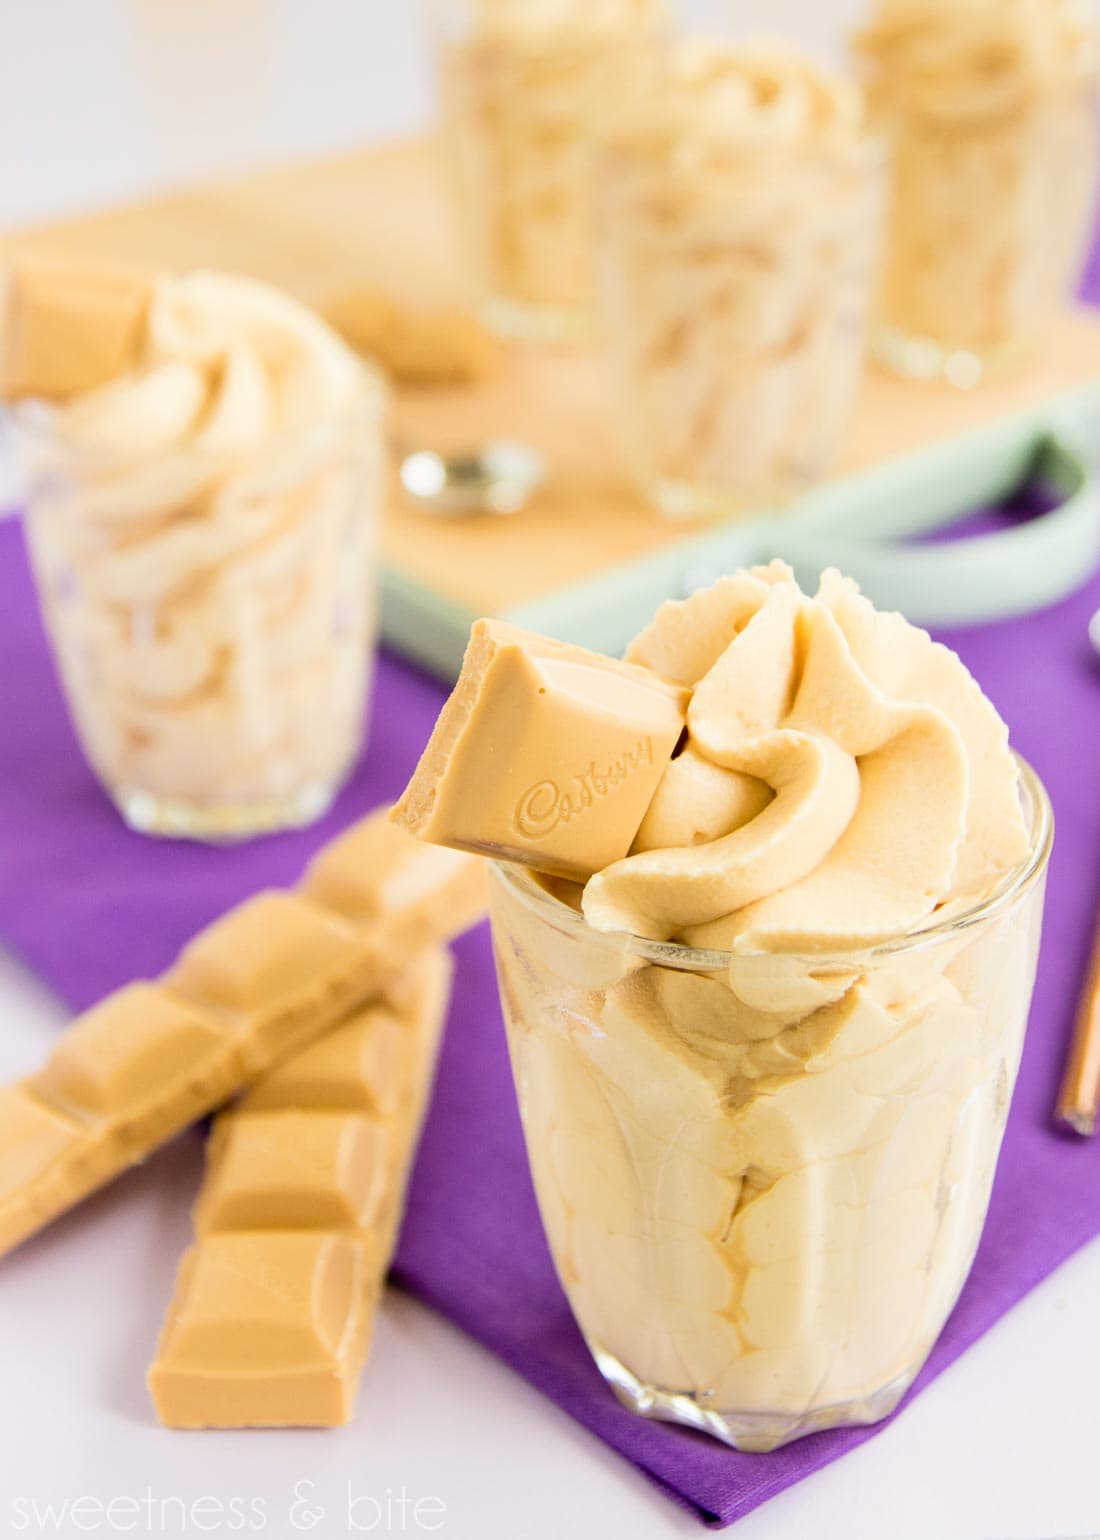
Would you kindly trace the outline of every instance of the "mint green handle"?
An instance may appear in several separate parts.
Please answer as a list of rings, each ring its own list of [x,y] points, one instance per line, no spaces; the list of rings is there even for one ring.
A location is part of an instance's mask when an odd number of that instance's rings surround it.
[[[865,528],[857,537],[831,520],[775,523],[769,531],[768,551],[789,560],[801,582],[812,589],[822,567],[834,566],[855,579],[878,608],[901,610],[910,620],[927,625],[969,624],[1014,617],[1054,603],[1084,583],[1100,563],[1100,484],[1078,452],[1064,439],[1052,433],[1039,443],[1031,475],[1063,495],[1057,508],[1006,530],[935,544],[899,544],[896,540],[914,527],[903,511],[893,518],[887,502],[870,533]]]
[[[833,565],[856,579],[880,608],[896,608],[921,625],[957,625],[1016,617],[1056,602],[1090,579],[1100,565],[1100,486],[1073,441],[1100,435],[1100,380],[1042,409],[917,451],[902,459],[824,484],[783,514],[767,514],[695,532],[671,546],[504,611],[504,617],[530,629],[616,655],[649,620],[660,601],[688,594],[741,566],[780,556],[792,563],[803,586],[813,592],[821,569]],[[395,572],[384,570],[382,616],[388,640],[446,677],[455,678],[473,615]],[[1062,499],[1056,508],[1014,528],[936,544],[905,543],[951,525],[968,509],[998,503],[1029,478],[1047,482]]]

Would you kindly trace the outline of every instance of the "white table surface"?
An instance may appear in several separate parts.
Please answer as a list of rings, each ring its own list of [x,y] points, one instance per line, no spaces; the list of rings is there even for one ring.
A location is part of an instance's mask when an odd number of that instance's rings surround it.
[[[546,1540],[693,1535],[700,1527],[597,1441],[445,1321],[392,1290],[385,1302],[355,1424],[335,1433],[169,1434],[154,1424],[142,1380],[169,1293],[201,1164],[198,1138],[188,1135],[0,1265],[0,1534],[321,1534],[443,1534],[450,1540]],[[400,0],[5,0],[0,3],[0,224],[42,218],[196,177],[418,128],[430,113],[429,81],[413,4]],[[1096,1355],[1100,1348],[1100,1244],[1091,1245],[1031,1295],[878,1438],[759,1509],[735,1529],[739,1540],[1055,1540],[1100,1535]],[[0,1079],[24,1073],[40,1059],[63,1017],[59,1006],[11,959],[0,953]],[[768,0],[771,31],[801,19],[820,33],[825,6],[812,0]]]

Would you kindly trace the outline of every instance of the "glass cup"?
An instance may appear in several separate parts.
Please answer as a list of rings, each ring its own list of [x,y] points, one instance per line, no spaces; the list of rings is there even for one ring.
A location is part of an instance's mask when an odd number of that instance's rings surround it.
[[[637,96],[651,69],[660,28],[663,0],[431,0],[442,110],[443,142],[474,282],[487,321],[504,335],[562,341],[587,330],[591,301],[590,161],[593,138],[599,122]]]
[[[611,372],[612,406],[628,467],[644,495],[670,518],[721,518],[782,507],[821,479],[836,456],[851,417],[862,368],[885,189],[882,147],[859,134],[815,135],[793,143],[741,140],[739,123],[726,137],[720,118],[712,125],[609,135],[600,152],[596,174],[597,267],[601,330]],[[697,90],[683,104],[685,112],[703,99]]]
[[[1039,351],[1053,322],[1070,301],[1084,265],[1092,231],[1097,173],[1096,38],[1082,7],[1071,11],[1078,42],[1070,39],[1071,7],[1057,0],[1015,8],[979,7],[956,0],[922,0],[892,22],[890,4],[857,44],[866,58],[869,91],[878,123],[891,145],[893,166],[886,251],[872,340],[876,356],[890,369],[912,379],[944,379],[959,387],[975,386],[993,369]]]
[[[518,1097],[536,1193],[560,1281],[602,1374],[623,1403],[643,1415],[689,1424],[743,1450],[767,1450],[821,1428],[877,1421],[890,1413],[923,1364],[967,1277],[982,1229],[1020,1055],[1033,982],[1053,824],[1048,797],[1034,773],[1022,765],[1022,796],[1031,837],[1028,857],[985,902],[859,955],[739,955],[596,932],[547,885],[512,865],[493,867],[491,911],[499,980]]]
[[[325,811],[362,747],[375,625],[371,559],[382,486],[382,389],[365,376],[363,396],[346,416],[260,442],[246,451],[202,452],[186,445],[153,456],[89,453],[62,439],[41,407],[29,402],[12,417],[15,443],[25,471],[27,533],[43,615],[79,739],[96,774],[131,826],[144,832],[201,838],[237,838],[309,822]]]

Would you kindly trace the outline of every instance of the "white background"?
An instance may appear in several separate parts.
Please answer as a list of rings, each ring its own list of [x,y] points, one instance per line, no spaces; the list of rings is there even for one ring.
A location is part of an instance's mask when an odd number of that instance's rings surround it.
[[[421,19],[433,0],[0,0],[0,224],[41,219],[186,181],[422,128],[430,119],[430,80]],[[751,21],[758,30],[799,39],[816,50],[836,45],[845,20],[860,14],[861,0],[680,0],[685,20]]]
[[[199,1141],[190,1135],[0,1265],[0,1533],[180,1533],[177,1499],[257,1500],[265,1534],[291,1536],[294,1489],[326,1514],[316,1534],[347,1535],[346,1484],[361,1498],[438,1498],[447,1507],[441,1528],[416,1527],[410,1507],[370,1533],[444,1534],[450,1540],[549,1540],[564,1536],[688,1536],[702,1531],[621,1461],[489,1356],[415,1303],[392,1293],[385,1304],[356,1422],[334,1434],[173,1435],[154,1426],[142,1380],[188,1226],[187,1211],[199,1174]],[[430,119],[429,77],[416,6],[406,0],[0,0],[0,225],[48,217],[210,175],[417,130]],[[1093,1245],[1032,1295],[876,1440],[758,1510],[735,1530],[739,1540],[1036,1540],[1100,1533],[1095,1366],[1100,1345],[1100,1246]],[[63,1016],[45,992],[0,953],[0,1079],[26,1071],[40,1059]],[[762,16],[768,30],[823,40],[847,2],[775,0],[756,7],[734,0],[726,13]],[[82,1497],[144,1496],[151,1487],[158,1504],[151,1528],[119,1506],[112,1525],[60,1506]],[[230,1534],[230,1510],[199,1503],[186,1533]],[[35,1520],[30,1503],[55,1505],[53,1517]],[[375,1511],[363,1500],[353,1513],[366,1527]]]

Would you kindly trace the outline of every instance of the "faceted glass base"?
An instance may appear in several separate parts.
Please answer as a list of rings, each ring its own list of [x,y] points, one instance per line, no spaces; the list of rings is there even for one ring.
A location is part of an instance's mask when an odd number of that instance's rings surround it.
[[[908,380],[930,383],[946,383],[960,390],[973,389],[1026,358],[1029,350],[1020,344],[990,353],[908,333],[897,327],[883,325],[875,329],[871,341],[871,350],[877,361],[890,371]]]
[[[591,335],[591,321],[587,312],[579,307],[540,305],[496,295],[486,300],[481,308],[482,317],[491,330],[506,340],[547,344],[566,344],[584,341]]]
[[[162,837],[187,838],[215,843],[238,841],[258,835],[305,826],[320,818],[330,807],[338,787],[337,782],[305,786],[290,796],[245,803],[198,805],[157,796],[147,791],[131,788],[112,790],[111,794],[126,823],[137,832]]]
[[[604,1378],[624,1407],[647,1418],[681,1424],[705,1433],[742,1452],[765,1453],[810,1434],[839,1427],[871,1424],[887,1418],[896,1408],[921,1366],[885,1385],[866,1399],[816,1409],[802,1414],[768,1413],[742,1413],[707,1407],[704,1397],[684,1392],[669,1392],[641,1382],[620,1361],[597,1344],[588,1344]]]

